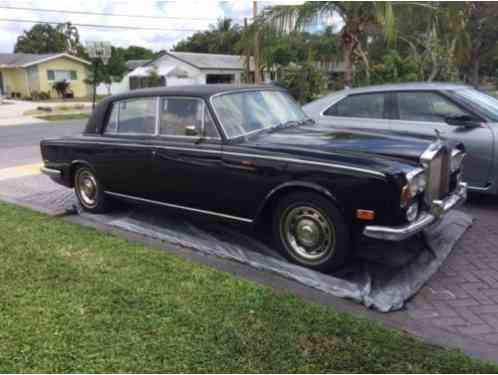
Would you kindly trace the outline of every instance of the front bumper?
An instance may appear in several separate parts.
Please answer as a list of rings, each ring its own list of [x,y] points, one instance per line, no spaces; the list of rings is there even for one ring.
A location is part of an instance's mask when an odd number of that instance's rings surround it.
[[[393,227],[383,226],[366,226],[363,233],[367,237],[384,240],[393,241],[400,241],[410,237],[419,232],[425,229],[442,218],[448,211],[464,203],[467,197],[467,183],[460,182],[454,192],[444,200],[433,200],[430,212],[423,212],[419,215],[418,219],[411,223],[400,226]]]

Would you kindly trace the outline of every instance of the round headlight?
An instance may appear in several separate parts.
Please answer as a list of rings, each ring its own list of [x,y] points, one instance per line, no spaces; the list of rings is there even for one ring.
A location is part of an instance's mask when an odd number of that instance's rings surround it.
[[[465,153],[463,151],[456,149],[452,150],[450,166],[452,174],[460,169],[461,169],[464,157],[465,157]]]
[[[414,174],[411,176],[407,176],[408,182],[408,186],[411,196],[413,197],[420,193],[424,191],[426,187],[426,178],[425,174],[423,170],[419,170],[416,174]]]
[[[401,197],[401,207],[407,207],[411,200],[413,198],[424,191],[427,183],[426,179],[425,172],[422,168],[417,168],[406,174],[406,178],[407,184],[403,187]]]
[[[409,222],[412,222],[417,218],[419,209],[418,202],[413,202],[408,208],[406,212],[406,217]]]
[[[425,173],[422,173],[417,176],[417,180],[418,192],[423,192],[425,189],[427,184],[426,175]]]

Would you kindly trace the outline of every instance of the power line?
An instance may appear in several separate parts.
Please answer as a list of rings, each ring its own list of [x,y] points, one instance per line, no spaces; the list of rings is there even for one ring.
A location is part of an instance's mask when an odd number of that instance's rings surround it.
[[[133,30],[161,31],[172,31],[189,32],[204,31],[204,29],[170,28],[144,27],[140,27],[117,25],[104,25],[84,23],[72,23],[71,21],[71,25],[80,27],[95,28]],[[0,22],[8,22],[27,23],[38,24],[36,23],[44,24],[55,25],[67,23],[64,21],[59,22],[32,20],[14,19],[0,18]]]
[[[36,8],[22,7],[10,6],[6,6],[0,5],[1,10],[2,9],[21,10],[37,12],[63,13],[68,14],[90,15],[107,16],[123,17],[138,18],[159,19],[182,20],[210,21],[216,21],[219,20],[215,18],[189,17],[156,16],[152,15],[137,15],[121,14],[101,12],[82,11],[68,10],[56,9]],[[240,20],[242,19],[237,19],[231,18],[234,20]]]

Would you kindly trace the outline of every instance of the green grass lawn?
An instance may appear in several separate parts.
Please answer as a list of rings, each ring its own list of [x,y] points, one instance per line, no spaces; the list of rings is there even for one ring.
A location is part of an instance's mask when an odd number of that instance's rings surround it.
[[[60,121],[69,120],[84,119],[88,119],[90,114],[86,113],[71,113],[69,114],[63,114],[43,115],[35,116],[36,118],[49,121]]]
[[[9,205],[0,204],[0,372],[325,372],[498,372],[498,367],[475,361],[456,351],[446,351],[427,345],[412,337],[322,306],[307,303],[292,295],[280,293],[205,266],[194,264],[169,253],[149,248],[89,229]]]

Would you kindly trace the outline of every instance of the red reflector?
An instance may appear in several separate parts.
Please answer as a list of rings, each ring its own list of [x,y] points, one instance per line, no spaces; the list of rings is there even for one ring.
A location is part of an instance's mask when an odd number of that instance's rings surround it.
[[[370,210],[368,210],[358,209],[356,212],[356,217],[361,220],[364,220],[371,221],[375,219],[375,212]]]

